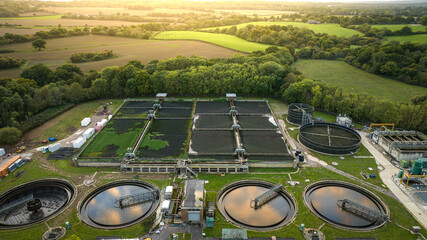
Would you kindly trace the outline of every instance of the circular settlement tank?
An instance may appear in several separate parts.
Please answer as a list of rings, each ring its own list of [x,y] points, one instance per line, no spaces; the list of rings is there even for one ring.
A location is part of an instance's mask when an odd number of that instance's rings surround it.
[[[359,150],[361,142],[361,136],[355,131],[349,128],[337,124],[325,123],[315,123],[313,124],[307,124],[300,127],[299,133],[298,137],[300,142],[310,149],[323,153],[330,154],[336,154],[343,155],[355,153]]]
[[[311,105],[300,103],[293,103],[289,105],[288,112],[288,116],[287,118],[289,122],[300,125],[302,122],[304,113],[307,114],[308,114],[312,117],[311,118],[313,117],[314,107],[311,106]]]
[[[22,184],[7,191],[0,196],[0,229],[9,229],[30,226],[54,217],[67,207],[75,198],[75,187],[67,181],[56,179],[44,179]]]
[[[93,227],[108,229],[115,229],[127,227],[139,222],[152,214],[159,204],[159,198],[157,197],[153,200],[145,201],[127,206],[120,206],[118,200],[122,197],[141,194],[142,193],[153,191],[158,191],[157,187],[149,183],[141,181],[123,180],[106,184],[96,189],[87,195],[81,202],[78,208],[80,213],[79,216],[85,223]],[[123,201],[127,202],[128,200]]]
[[[220,212],[227,220],[236,225],[243,228],[256,231],[269,231],[278,229],[290,223],[294,218],[296,214],[297,208],[296,202],[290,194],[283,190],[282,188],[277,197],[269,201],[260,208],[254,208],[251,204],[252,200],[274,187],[276,185],[268,182],[252,180],[245,180],[234,182],[222,188],[217,195],[217,207]]]
[[[341,181],[320,181],[307,186],[303,195],[306,206],[316,215],[320,218],[331,224],[344,229],[363,231],[369,231],[381,227],[386,224],[387,221],[381,221],[377,223],[343,209],[338,204],[339,200],[347,199],[364,206],[368,208],[389,216],[389,211],[386,205],[382,202],[380,198],[368,190],[353,184]]]

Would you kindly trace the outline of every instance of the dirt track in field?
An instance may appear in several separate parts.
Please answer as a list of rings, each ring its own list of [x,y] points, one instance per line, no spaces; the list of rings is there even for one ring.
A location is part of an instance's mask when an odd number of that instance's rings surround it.
[[[131,60],[139,60],[144,64],[156,59],[160,60],[175,57],[179,55],[189,57],[193,55],[201,56],[211,58],[229,57],[238,52],[211,44],[195,41],[176,40],[172,41],[150,40],[143,40],[127,38],[91,35],[89,36],[84,36],[47,40],[46,50],[40,51],[36,51],[32,48],[31,43],[25,43],[9,45],[2,47],[2,49],[12,49],[17,52],[2,54],[2,56],[15,57],[29,61],[27,67],[40,63],[44,63],[53,69],[68,62],[71,55],[75,53],[88,52],[95,52],[103,50],[111,50],[119,57],[100,61],[77,64],[85,73],[92,69],[99,70],[108,66],[122,66],[126,64]],[[9,69],[0,71],[0,77],[18,77],[23,69]]]

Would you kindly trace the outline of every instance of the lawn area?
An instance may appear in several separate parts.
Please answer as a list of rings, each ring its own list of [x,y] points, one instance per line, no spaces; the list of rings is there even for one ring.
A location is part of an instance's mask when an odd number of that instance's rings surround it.
[[[198,40],[211,43],[218,45],[235,50],[248,53],[255,51],[261,50],[262,51],[269,47],[270,45],[251,42],[242,39],[232,35],[211,33],[190,31],[165,31],[167,32],[162,32],[156,35],[154,39],[175,40]]]
[[[369,73],[349,65],[342,61],[318,60],[299,60],[291,66],[295,67],[298,71],[302,72],[305,77],[321,81],[327,84],[341,88],[346,92],[363,93],[379,98],[388,99],[403,102],[410,102],[410,99],[414,96],[427,94],[427,88],[407,84]]]
[[[333,161],[339,164],[333,167],[348,173],[358,178],[362,181],[370,182],[381,187],[382,181],[379,177],[378,169],[374,158],[354,158],[354,156],[372,157],[369,151],[362,145],[359,151],[353,155],[347,156],[335,156],[327,155],[319,153],[312,151],[313,155],[326,162],[331,166]],[[374,174],[378,177],[374,178],[370,178],[366,180],[361,176],[360,171],[368,174]],[[374,170],[369,170],[368,168],[372,168]]]
[[[110,99],[108,100],[98,100],[80,104],[74,107],[66,112],[38,127],[27,132],[24,136],[24,138],[30,141],[40,141],[48,138],[54,136],[58,135],[58,139],[62,139],[68,135],[67,130],[72,127],[77,128],[81,127],[80,123],[83,118],[93,115],[98,107],[100,102],[113,102],[113,105],[108,109],[112,112],[124,101],[120,99],[116,99],[112,100]]]
[[[427,43],[427,34],[416,34],[418,35],[400,36],[389,36],[384,38],[388,40],[386,41],[392,41],[390,40],[398,41],[402,43],[410,41],[411,42],[416,41],[420,43]]]
[[[404,27],[407,26],[411,28],[413,32],[422,31],[426,31],[427,29],[427,27],[425,26],[420,25],[402,24],[391,24],[389,25],[369,25],[373,28],[379,29],[386,28],[392,31],[395,31],[400,30]],[[357,26],[361,26],[359,25],[354,25]]]
[[[38,16],[20,17],[2,18],[0,18],[0,20],[36,20],[57,19],[61,19],[61,16],[63,15],[46,15],[44,16]]]
[[[363,34],[355,30],[343,28],[338,24],[333,24],[329,23],[327,24],[309,24],[301,22],[271,22],[261,21],[259,22],[252,22],[241,24],[236,25],[237,28],[243,28],[248,25],[253,24],[251,25],[265,26],[278,25],[283,26],[292,25],[295,27],[304,27],[308,29],[312,30],[316,33],[326,33],[326,34],[339,36],[346,37],[350,37],[354,35],[363,35]],[[215,27],[211,28],[205,28],[201,30],[214,30],[217,28]],[[226,26],[218,27],[220,29],[227,28],[231,27],[231,24],[230,26]]]

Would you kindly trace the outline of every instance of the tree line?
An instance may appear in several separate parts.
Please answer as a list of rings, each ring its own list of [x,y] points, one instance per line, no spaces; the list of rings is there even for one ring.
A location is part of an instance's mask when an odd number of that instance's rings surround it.
[[[420,86],[427,87],[427,73],[425,67],[427,63],[427,44],[422,44],[415,42],[409,42],[401,43],[397,41],[391,41],[381,45],[377,45],[363,46],[352,50],[345,59],[346,62],[354,66],[371,73],[390,77],[402,82]]]
[[[265,52],[254,52],[248,56],[236,55],[229,58],[209,59],[195,56],[188,58],[179,56],[175,58],[159,61],[155,60],[145,65],[138,61],[134,60],[121,67],[107,67],[100,71],[93,70],[84,75],[76,65],[66,64],[53,71],[43,64],[37,64],[23,71],[20,78],[16,79],[8,78],[0,78],[0,128],[10,127],[23,131],[43,123],[49,115],[46,111],[53,108],[60,109],[53,113],[60,112],[73,104],[94,99],[151,96],[158,92],[167,92],[174,96],[185,95],[202,96],[211,95],[216,96],[231,92],[246,96],[273,97],[284,100],[289,103],[296,102],[305,102],[326,110],[349,114],[356,120],[362,121],[385,122],[396,122],[398,126],[426,132],[425,122],[427,115],[427,105],[426,96],[421,96],[415,99],[413,103],[399,103],[391,101],[380,100],[361,94],[344,93],[339,89],[325,85],[319,82],[305,79],[295,70],[289,66],[294,61],[290,52],[287,48],[272,47]]]
[[[88,35],[90,33],[90,29],[86,27],[84,28],[76,28],[68,30],[64,28],[58,27],[54,28],[49,31],[41,31],[37,32],[34,34],[24,34],[22,35],[6,33],[2,36],[0,36],[0,45],[4,45],[16,43],[20,43],[33,41],[37,39],[47,39],[60,38],[74,36]]]
[[[73,63],[80,63],[85,62],[98,61],[108,59],[113,57],[114,56],[112,50],[105,50],[97,52],[78,53],[72,54],[70,57],[70,61]]]
[[[348,26],[347,28],[356,30],[363,33],[367,36],[370,37],[376,37],[381,38],[384,36],[405,36],[417,34],[423,34],[427,33],[427,30],[414,32],[413,31],[409,26],[404,26],[402,29],[393,31],[385,27],[381,28],[377,28],[373,26],[366,24],[362,24],[364,25],[354,26]]]
[[[15,57],[6,57],[0,56],[0,69],[4,69],[11,68],[19,67],[23,62],[24,61]]]
[[[275,25],[265,26],[261,26],[249,24],[243,28],[238,29],[234,26],[220,30],[219,27],[209,32],[223,33],[237,36],[248,41],[287,47],[295,57],[306,58],[325,59],[344,58],[350,51],[350,45],[363,45],[380,44],[380,40],[376,38],[360,36],[356,35],[350,38],[339,37],[322,33],[315,33],[314,31],[305,28],[295,27],[291,25],[285,26]],[[299,47],[300,51],[295,51]]]

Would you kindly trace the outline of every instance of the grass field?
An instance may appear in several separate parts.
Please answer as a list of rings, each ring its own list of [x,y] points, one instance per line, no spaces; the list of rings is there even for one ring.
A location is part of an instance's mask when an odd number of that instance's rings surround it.
[[[392,31],[396,31],[401,29],[406,26],[410,27],[411,28],[413,32],[422,31],[426,31],[427,29],[427,27],[425,26],[420,25],[402,24],[392,24],[388,25],[369,25],[373,28],[382,29],[382,28],[386,28]]]
[[[167,32],[162,32],[156,35],[155,38],[158,39],[175,40],[179,39],[186,40],[198,40],[211,43],[222,46],[227,48],[249,53],[255,51],[261,50],[262,51],[269,47],[270,45],[251,42],[242,39],[235,36],[223,34],[208,33],[204,32],[184,31],[165,31]]]
[[[241,24],[236,25],[238,29],[243,28],[248,25],[253,24],[251,25],[265,26],[278,25],[283,26],[292,25],[295,27],[304,27],[308,29],[312,30],[316,33],[325,33],[331,35],[341,36],[346,37],[350,37],[354,35],[363,35],[363,34],[355,30],[343,28],[338,24],[310,24],[299,22],[268,22],[263,21],[259,22],[252,22]],[[215,27],[211,28],[205,28],[201,30],[214,30],[217,28]],[[232,27],[230,26],[225,26],[221,27],[217,27],[220,29]]]
[[[390,79],[369,73],[349,65],[347,63],[340,61],[318,60],[298,60],[293,66],[305,76],[314,80],[319,80],[327,84],[342,88],[345,92],[364,93],[379,98],[408,102],[413,96],[427,94],[427,88],[410,85]]]
[[[95,35],[93,36],[81,36],[46,40],[47,42],[46,49],[42,51],[37,51],[32,47],[31,42],[15,44],[0,47],[3,50],[14,50],[17,52],[1,54],[2,56],[9,57],[15,57],[29,61],[28,67],[40,63],[44,63],[53,69],[68,62],[71,55],[75,53],[88,52],[96,52],[106,50],[111,50],[119,57],[101,61],[83,63],[75,64],[82,69],[82,71],[87,72],[92,69],[99,70],[108,66],[122,66],[135,59],[140,61],[145,64],[153,60],[158,60],[176,57],[178,55],[189,57],[195,55],[211,58],[216,58],[229,57],[239,52],[210,44],[201,42],[189,41],[169,41],[147,40]],[[19,77],[23,69],[17,69],[0,70],[0,76],[15,77]]]
[[[99,106],[99,102],[113,102],[113,106],[108,109],[113,112],[124,100],[113,99],[115,100],[98,100],[90,102],[80,104],[76,106],[70,110],[47,122],[39,127],[33,129],[24,134],[24,138],[28,141],[40,141],[48,138],[54,136],[58,135],[58,139],[62,139],[68,134],[66,130],[73,127],[76,128],[80,127],[80,123],[82,119],[91,115],[95,113],[95,111]]]
[[[384,38],[388,40],[386,41],[389,41],[393,40],[398,41],[402,43],[410,41],[416,41],[423,44],[427,43],[427,34],[416,34],[418,35],[400,36],[392,36],[386,37]]]

